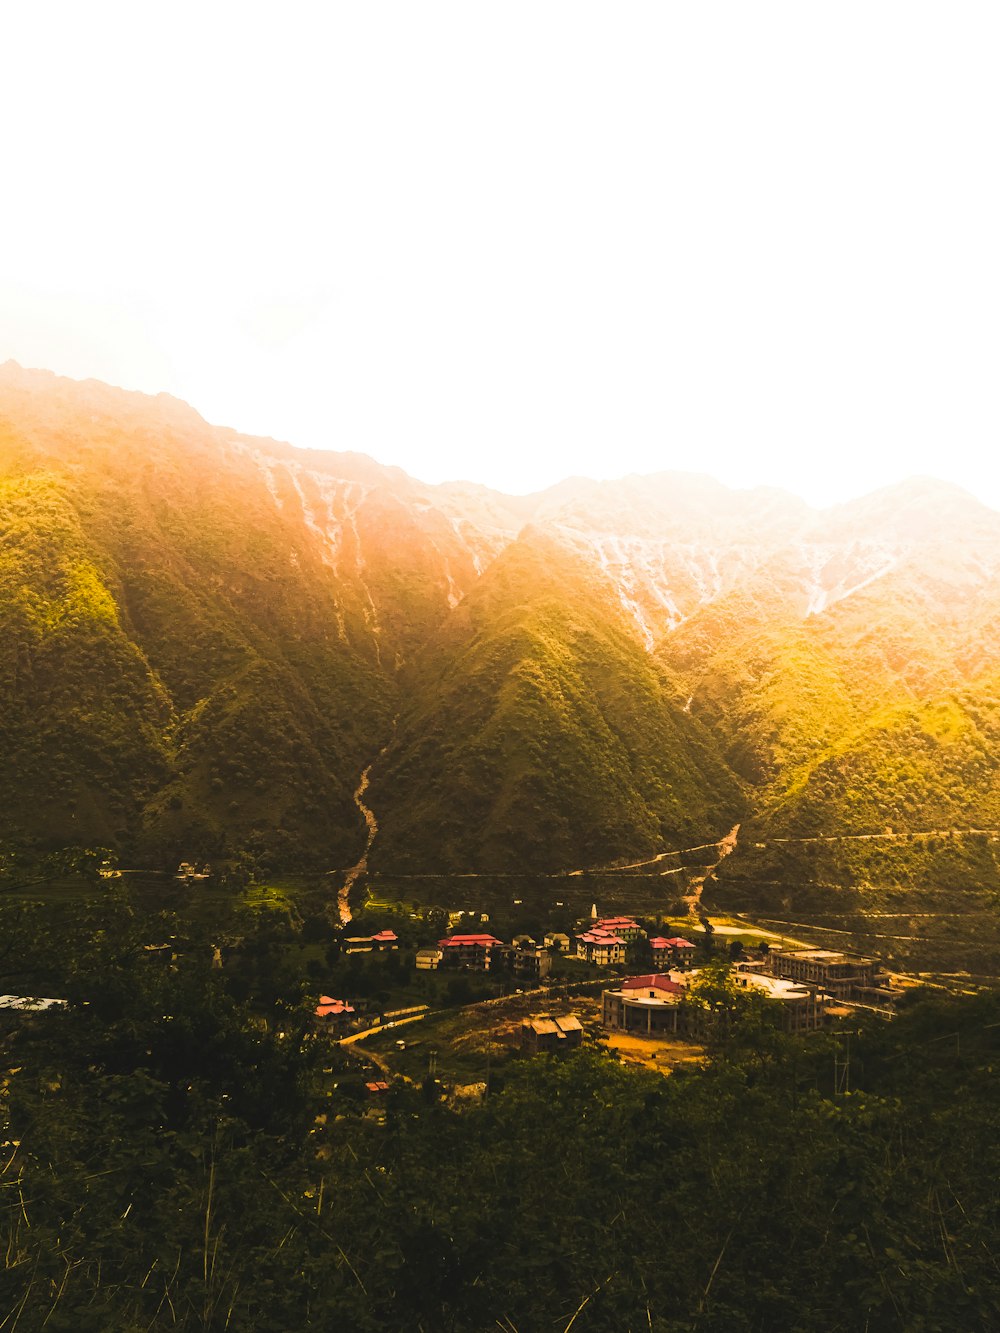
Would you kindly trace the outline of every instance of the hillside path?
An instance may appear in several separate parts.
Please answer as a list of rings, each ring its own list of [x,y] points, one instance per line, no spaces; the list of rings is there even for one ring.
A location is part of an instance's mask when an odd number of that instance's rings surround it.
[[[687,904],[691,915],[698,918],[704,924],[708,919],[708,915],[701,903],[702,890],[706,881],[715,871],[721,862],[735,850],[741,824],[737,823],[716,845],[719,855],[712,864],[705,868],[704,873],[690,878],[689,883],[690,892],[683,897]]]

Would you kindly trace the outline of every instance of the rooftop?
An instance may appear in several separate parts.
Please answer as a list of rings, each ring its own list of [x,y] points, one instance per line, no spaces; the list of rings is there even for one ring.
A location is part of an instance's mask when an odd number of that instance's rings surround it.
[[[875,962],[872,958],[838,951],[822,949],[807,949],[778,949],[772,950],[779,956],[821,963],[831,963],[846,962],[858,964]]]
[[[488,934],[469,934],[465,935],[455,935],[441,939],[437,942],[441,948],[467,946],[490,947],[499,946],[503,942]]]
[[[800,983],[759,973],[741,972],[734,975],[739,985],[756,989],[766,994],[768,998],[776,1000],[786,1000],[807,998],[812,993],[808,987]]]

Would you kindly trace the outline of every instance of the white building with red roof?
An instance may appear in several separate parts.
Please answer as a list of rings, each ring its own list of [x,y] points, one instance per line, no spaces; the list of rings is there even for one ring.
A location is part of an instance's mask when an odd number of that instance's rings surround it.
[[[654,973],[623,980],[616,988],[604,991],[602,997],[602,1023],[606,1030],[623,1032],[641,1036],[657,1036],[673,1034],[683,1029],[680,1002],[685,990],[683,983],[667,974]]]
[[[349,1030],[357,1016],[355,1008],[346,1001],[322,994],[314,1012],[314,1021],[318,1030],[327,1032],[340,1033]]]
[[[596,925],[590,930],[577,937],[577,957],[584,959],[589,963],[601,966],[606,966],[625,963],[627,955],[627,941],[616,932]]]
[[[499,953],[506,948],[502,941],[489,934],[466,934],[448,936],[438,941],[438,946],[442,952],[441,965],[462,967],[472,970],[488,971]]]
[[[629,943],[646,937],[646,933],[643,929],[633,918],[625,916],[616,916],[608,918],[601,918],[594,923],[591,929],[603,930],[611,932],[620,937],[624,942]]]
[[[681,937],[654,937],[650,939],[653,963],[656,968],[661,968],[673,966],[688,966],[694,957],[696,946],[689,941]]]

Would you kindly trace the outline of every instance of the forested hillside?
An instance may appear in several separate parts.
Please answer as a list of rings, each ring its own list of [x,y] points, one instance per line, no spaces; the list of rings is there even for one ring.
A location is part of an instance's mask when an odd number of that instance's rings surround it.
[[[917,479],[822,513],[774,490],[735,491],[688,473],[600,482],[572,479],[535,496],[507,497],[464,481],[431,487],[359,454],[302,450],[209,425],[186,405],[7,365],[0,370],[0,726],[0,846],[24,857],[64,847],[107,848],[128,865],[171,868],[181,859],[284,869],[344,870],[361,855],[367,828],[353,796],[365,768],[377,831],[370,864],[381,871],[561,871],[631,859],[716,838],[740,818],[745,830],[723,873],[752,898],[760,847],[788,837],[950,832],[999,826],[993,757],[1000,614],[1000,516],[953,487]],[[869,868],[857,851],[851,885],[909,883],[913,871],[872,844]],[[938,846],[929,845],[923,871],[933,879]],[[838,882],[820,866],[815,883]]]
[[[0,1097],[0,1217],[2,1314],[16,1313],[20,1328],[68,1333],[171,1329],[266,1333],[306,1327],[475,1333],[490,1328],[716,1333],[994,1330],[1000,1313],[996,1252],[1000,1130],[1000,1006],[995,995],[915,999],[892,1024],[870,1017],[849,1033],[786,1037],[749,1008],[705,1062],[664,1074],[625,1068],[598,1049],[508,1062],[486,1101],[459,1113],[446,1107],[432,1078],[421,1087],[395,1083],[381,1118],[366,1117],[349,1053],[308,1037],[308,1009],[277,1004],[252,1015],[232,990],[239,972],[211,968],[205,943],[189,938],[173,968],[160,967],[142,946],[183,928],[171,919],[143,920],[106,902],[94,913],[0,917],[39,985],[56,986],[73,1001],[67,1009],[32,1019],[8,1012],[0,1037],[6,1072]]]
[[[511,871],[528,864],[552,872],[653,853],[664,847],[722,836],[743,808],[743,794],[704,728],[686,713],[676,682],[642,647],[612,590],[573,552],[535,528],[528,530],[505,550],[430,642],[408,675],[406,697],[396,738],[371,790],[373,806],[385,811],[376,863],[392,869],[461,870],[468,866]]]

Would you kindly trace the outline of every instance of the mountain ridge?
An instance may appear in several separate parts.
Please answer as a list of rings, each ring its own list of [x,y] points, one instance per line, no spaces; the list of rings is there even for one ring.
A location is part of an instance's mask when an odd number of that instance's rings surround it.
[[[1000,642],[1000,514],[954,485],[917,477],[823,511],[774,488],[731,489],[700,474],[668,472],[603,482],[571,478],[528,496],[508,496],[473,482],[426,483],[360,453],[312,450],[211,425],[180,401],[27,370],[9,362],[0,368],[0,673],[9,695],[0,723],[8,756],[0,844],[42,850],[75,841],[108,847],[143,864],[246,857],[263,865],[334,869],[355,863],[366,833],[353,797],[360,772],[385,748],[370,780],[380,826],[373,867],[551,871],[712,839],[744,814],[767,828],[793,794],[844,828],[844,803],[823,776],[853,763],[879,802],[877,773],[903,771],[850,755],[900,749],[914,821],[935,809],[935,749],[890,719],[962,693],[964,709],[989,708]]]

